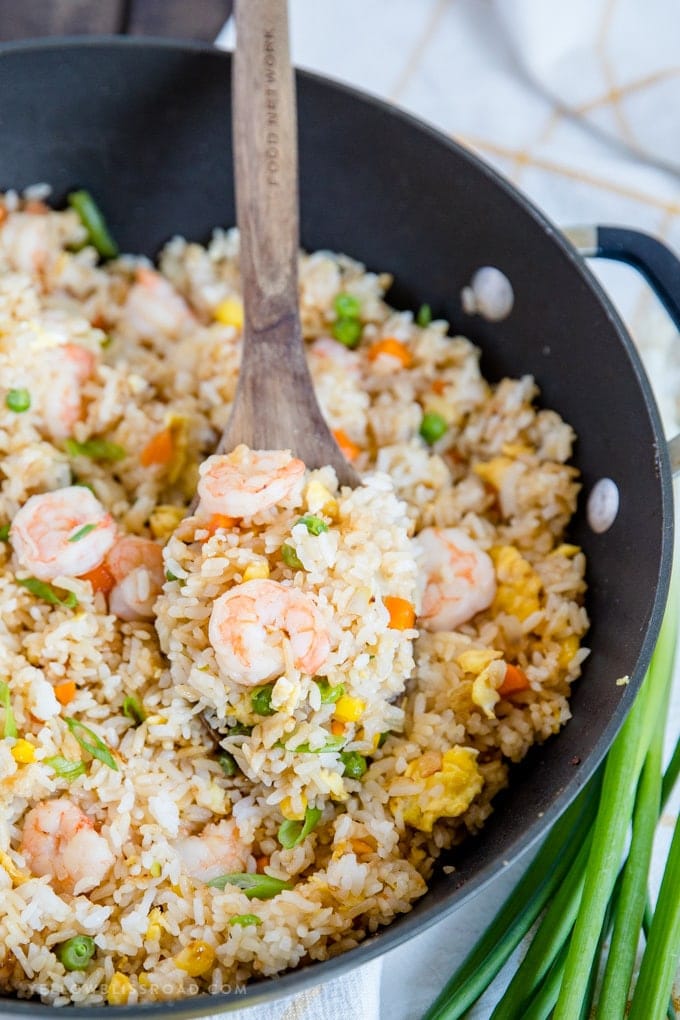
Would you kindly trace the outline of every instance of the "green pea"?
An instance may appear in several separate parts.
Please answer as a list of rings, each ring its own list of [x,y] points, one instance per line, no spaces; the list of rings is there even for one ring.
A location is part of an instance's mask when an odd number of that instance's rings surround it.
[[[92,937],[84,935],[79,935],[71,938],[58,946],[55,951],[57,957],[67,971],[85,970],[95,953],[95,943]]]
[[[344,775],[352,779],[360,779],[367,772],[367,763],[365,757],[357,752],[342,752],[339,756],[344,766]]]
[[[281,547],[281,556],[285,564],[292,569],[304,569],[295,549],[292,545],[285,543]]]
[[[217,760],[223,772],[226,777],[232,777],[237,774],[240,770],[233,755],[228,752],[221,753]]]
[[[231,737],[239,735],[249,736],[252,732],[253,726],[240,723],[238,722],[228,728],[227,736]]]
[[[277,710],[272,707],[271,701],[274,684],[268,684],[254,690],[251,695],[251,706],[253,711],[257,714],[263,716],[270,716],[275,714]]]
[[[8,542],[10,538],[10,534],[11,524],[8,522],[0,527],[0,542]]]
[[[440,414],[433,412],[426,412],[423,417],[420,428],[420,434],[425,441],[431,446],[435,443],[446,433],[448,426],[445,420]]]
[[[338,318],[347,319],[358,319],[361,311],[361,304],[358,298],[346,292],[341,292],[335,298],[333,302],[333,308]]]
[[[259,925],[263,923],[261,918],[253,914],[243,914],[239,915],[233,915],[228,922],[231,924],[245,927],[253,925]]]
[[[10,389],[7,394],[5,400],[6,407],[10,410],[16,413],[24,412],[30,408],[31,404],[31,399],[29,391],[23,387],[16,389]]]
[[[361,338],[362,328],[360,321],[354,318],[339,318],[333,325],[332,330],[334,338],[348,348],[353,349],[357,347]]]

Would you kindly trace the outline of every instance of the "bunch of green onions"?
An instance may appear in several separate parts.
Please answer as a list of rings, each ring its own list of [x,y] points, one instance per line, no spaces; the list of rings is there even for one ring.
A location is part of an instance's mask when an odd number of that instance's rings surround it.
[[[541,917],[527,951],[489,1020],[585,1020],[591,1016],[598,1020],[659,1020],[676,1017],[670,998],[680,951],[680,819],[676,825],[654,911],[648,897],[648,876],[656,824],[680,773],[680,740],[664,773],[662,767],[664,734],[675,656],[680,579],[676,570],[657,646],[641,690],[603,765],[552,829],[524,877],[502,906],[500,911],[422,1020],[457,1020],[471,1007],[488,988],[537,919]],[[646,944],[630,1005],[633,974],[641,932]],[[610,948],[603,959],[603,944],[610,937]]]

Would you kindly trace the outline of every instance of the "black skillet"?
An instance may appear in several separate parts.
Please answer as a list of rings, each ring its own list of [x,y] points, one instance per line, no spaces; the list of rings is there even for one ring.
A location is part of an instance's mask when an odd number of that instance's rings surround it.
[[[573,721],[517,768],[483,833],[452,854],[456,874],[437,874],[428,893],[411,912],[346,955],[249,986],[247,991],[150,1006],[117,1007],[113,1012],[181,1017],[212,1013],[277,999],[350,970],[410,938],[462,903],[544,833],[595,770],[619,728],[643,676],[657,636],[668,588],[673,530],[671,471],[658,413],[635,348],[613,308],[572,246],[516,191],[480,161],[443,136],[382,103],[311,75],[298,75],[302,243],[307,250],[324,248],[346,252],[396,278],[388,298],[398,307],[415,309],[423,302],[482,347],[482,369],[490,380],[531,373],[540,385],[542,403],[557,410],[578,432],[575,459],[582,473],[585,495],[601,477],[612,478],[620,490],[620,510],[609,531],[595,535],[587,525],[583,498],[570,536],[587,551],[591,654],[572,698]],[[123,250],[154,255],[173,233],[204,242],[215,225],[232,225],[235,217],[230,167],[230,57],[205,46],[102,39],[10,45],[0,52],[0,189],[50,181],[57,204],[75,187],[87,187],[96,196]],[[592,252],[634,261],[655,281],[672,313],[680,320],[680,271],[669,252],[640,235],[608,228],[585,238]],[[500,324],[464,314],[459,294],[479,266],[498,266],[511,282],[515,298],[512,313]],[[46,1015],[48,1006],[2,998],[4,1015]],[[81,1008],[82,1016],[100,1016],[104,1009]],[[627,687],[615,684],[624,674],[631,678]]]

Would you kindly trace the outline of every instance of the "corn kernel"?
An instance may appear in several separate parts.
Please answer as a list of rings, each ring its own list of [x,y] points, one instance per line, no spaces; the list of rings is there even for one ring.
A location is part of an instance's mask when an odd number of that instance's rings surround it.
[[[29,874],[23,872],[18,869],[10,857],[4,851],[0,850],[0,865],[7,873],[15,886],[21,885],[29,879]]]
[[[494,660],[502,657],[502,652],[492,649],[468,649],[457,656],[456,660],[463,670],[476,675],[480,673]]]
[[[569,635],[561,641],[561,649],[558,658],[558,662],[559,666],[566,669],[573,658],[576,654],[579,648],[579,638],[575,635]]]
[[[14,759],[17,763],[24,764],[32,763],[35,759],[35,746],[25,739],[19,739],[13,747],[11,753]]]
[[[243,580],[244,582],[256,579],[267,579],[270,575],[270,571],[268,563],[265,561],[257,561],[249,564],[244,571],[243,576]]]
[[[150,529],[154,537],[163,540],[167,539],[175,530],[182,519],[184,518],[186,511],[181,507],[169,504],[162,504],[155,507],[151,512],[149,518],[149,523]]]
[[[288,820],[304,820],[307,804],[307,798],[302,794],[297,799],[297,803],[302,806],[298,807],[294,806],[293,798],[289,797],[285,797],[281,802],[280,807],[281,812],[284,818]]]
[[[150,978],[148,974],[143,972],[138,975],[138,982],[141,987],[147,988],[151,987],[152,983]]]
[[[215,959],[215,951],[213,946],[202,940],[195,940],[190,943],[173,958],[174,965],[192,977],[197,977],[212,969]]]
[[[149,923],[145,935],[145,939],[148,941],[159,941],[163,929],[162,914],[161,910],[157,908],[153,908],[149,914]]]
[[[336,704],[334,715],[335,718],[343,722],[355,722],[359,720],[366,707],[366,703],[361,699],[346,695],[342,695]]]
[[[308,509],[313,513],[318,513],[332,497],[330,492],[327,487],[317,480],[313,479],[308,484],[305,491],[305,499]]]
[[[129,978],[120,972],[116,971],[113,975],[109,984],[107,992],[107,1000],[108,1004],[114,1006],[127,1004],[132,988],[132,984]]]
[[[229,297],[220,302],[214,310],[214,318],[223,325],[232,326],[238,329],[242,329],[244,320],[243,305],[237,298]]]
[[[162,867],[159,861],[154,861],[151,866],[149,870],[152,877],[157,878],[161,876],[162,871]]]

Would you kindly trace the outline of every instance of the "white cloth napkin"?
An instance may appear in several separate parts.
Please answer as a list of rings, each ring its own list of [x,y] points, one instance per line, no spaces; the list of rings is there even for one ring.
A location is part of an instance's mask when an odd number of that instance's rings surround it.
[[[659,236],[680,251],[680,8],[678,0],[583,0],[560,4],[537,0],[365,0],[290,0],[292,55],[296,64],[354,85],[399,104],[475,149],[526,193],[559,225],[602,222],[633,226]],[[436,996],[527,865],[528,859],[517,862],[461,910],[379,961],[275,1007],[247,1010],[247,1020],[415,1020]],[[680,344],[675,330],[655,297],[630,268],[612,263],[592,267],[616,302],[638,344],[657,396],[668,435],[679,428]],[[664,816],[657,841],[652,885],[658,889],[659,864],[668,848],[678,805],[677,797]],[[514,959],[470,1015],[476,1020],[487,1020],[514,967]],[[680,718],[680,679],[677,675],[669,738],[675,742]],[[234,35],[230,22],[217,42],[233,47]]]

